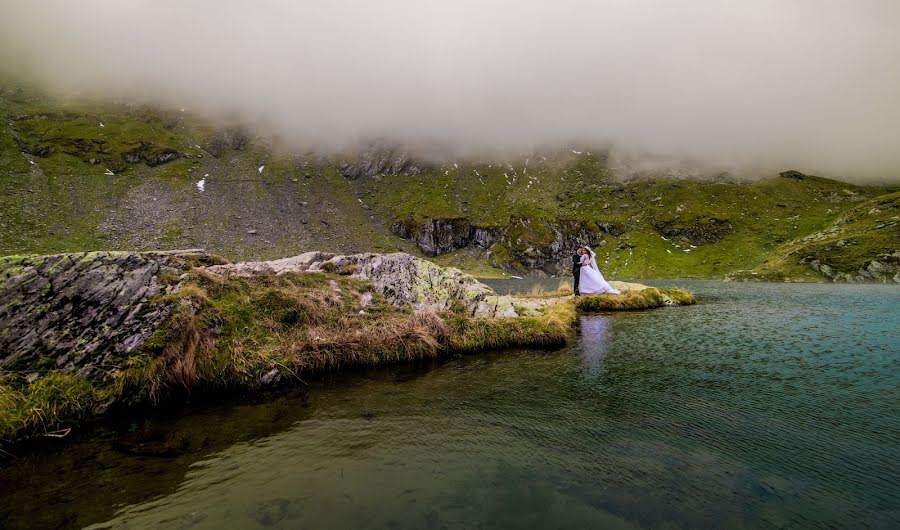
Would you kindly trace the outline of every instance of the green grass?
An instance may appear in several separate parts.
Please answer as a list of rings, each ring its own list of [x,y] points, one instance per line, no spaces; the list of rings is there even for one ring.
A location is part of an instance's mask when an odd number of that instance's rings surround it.
[[[900,219],[900,191],[877,197],[852,208],[823,229],[806,237],[787,242],[779,247],[760,265],[750,271],[738,273],[734,277],[776,281],[792,280],[821,281],[826,278],[811,267],[813,263],[830,267],[836,273],[855,274],[869,262],[875,260],[892,264],[900,264]]]
[[[618,294],[589,295],[576,297],[575,305],[578,310],[587,312],[602,311],[629,311],[644,310],[662,307],[666,305],[692,305],[696,303],[694,296],[686,290],[677,288],[649,288],[639,291],[628,291]]]
[[[102,402],[106,394],[83,378],[74,374],[55,371],[38,377],[30,383],[25,383],[18,375],[0,371],[0,441],[42,435],[56,436],[65,434],[61,429],[63,425],[90,416],[93,407]]]
[[[520,255],[530,247],[542,248],[553,242],[552,225],[575,233],[579,227],[600,235],[607,245],[594,250],[610,275],[621,277],[722,277],[737,269],[751,267],[763,261],[777,245],[820,229],[857,204],[882,191],[815,177],[799,180],[780,177],[751,183],[714,183],[667,178],[645,179],[622,182],[612,177],[602,156],[580,154],[531,159],[526,171],[522,161],[509,166],[459,163],[457,168],[448,163],[415,176],[399,175],[363,180],[357,184],[383,218],[393,221],[466,216],[476,226],[498,228],[507,234],[506,243],[492,249],[492,261],[514,270],[520,267]],[[718,232],[711,242],[691,240],[690,233]],[[664,238],[661,227],[687,231],[687,235]],[[618,236],[602,234],[601,227],[611,225],[624,232]]]

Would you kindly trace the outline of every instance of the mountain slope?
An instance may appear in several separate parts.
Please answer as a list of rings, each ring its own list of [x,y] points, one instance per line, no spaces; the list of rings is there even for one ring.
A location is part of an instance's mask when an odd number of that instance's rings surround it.
[[[864,202],[845,213],[825,229],[778,247],[762,264],[751,271],[735,273],[736,279],[753,278],[780,281],[790,278],[799,279],[817,279],[824,276],[834,281],[863,282],[874,281],[900,283],[900,192],[895,192]]]
[[[504,162],[479,163],[448,158],[427,162],[387,146],[331,157],[314,153],[288,154],[233,123],[212,124],[188,113],[121,105],[65,102],[9,82],[0,94],[0,255],[109,249],[146,250],[201,247],[232,259],[266,259],[297,254],[311,249],[345,253],[399,250],[432,256],[438,263],[456,265],[480,275],[497,275],[501,270],[523,274],[565,274],[570,251],[582,243],[594,246],[607,274],[613,277],[719,277],[760,265],[780,245],[819,232],[861,203],[892,190],[859,186],[793,172],[747,184],[725,176],[713,182],[659,176],[623,181],[604,155],[586,150],[534,153]],[[896,234],[887,234],[887,246],[900,247]]]

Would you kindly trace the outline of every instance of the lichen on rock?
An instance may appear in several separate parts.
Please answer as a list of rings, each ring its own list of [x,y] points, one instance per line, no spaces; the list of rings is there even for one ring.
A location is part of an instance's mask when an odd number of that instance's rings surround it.
[[[93,380],[103,379],[119,358],[142,345],[168,314],[167,305],[151,303],[153,299],[176,288],[165,281],[167,277],[181,274],[193,266],[208,260],[208,256],[200,251],[142,252],[94,252],[39,256],[15,256],[0,258],[0,365],[5,369],[53,368],[78,373]]]

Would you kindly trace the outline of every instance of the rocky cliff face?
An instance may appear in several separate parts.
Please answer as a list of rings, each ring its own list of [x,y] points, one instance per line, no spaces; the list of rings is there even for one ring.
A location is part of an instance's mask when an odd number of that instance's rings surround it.
[[[409,220],[396,223],[392,226],[392,231],[399,236],[412,241],[428,256],[435,256],[455,251],[460,249],[472,247],[482,251],[487,250],[499,239],[499,231],[494,229],[475,227],[466,218],[455,218],[453,219],[426,219],[419,223]]]
[[[542,223],[540,230],[548,235],[544,243],[525,243],[515,230],[474,226],[466,218],[444,219],[429,218],[417,223],[410,219],[392,225],[392,231],[399,236],[412,241],[427,255],[436,256],[462,249],[469,249],[482,252],[493,252],[499,244],[509,255],[494,264],[509,272],[522,272],[553,275],[566,273],[571,267],[571,253],[579,246],[603,247],[607,244],[602,238],[606,234],[619,236],[625,231],[613,223],[601,223],[589,228],[582,223],[570,222]],[[517,229],[527,228],[531,221],[524,220],[513,227]]]
[[[209,256],[199,251],[138,253],[122,252],[99,252],[64,254],[49,256],[14,256],[0,259],[0,368],[13,369],[20,365],[77,372],[92,379],[103,379],[107,369],[116,365],[118,359],[142,345],[168,314],[170,307],[164,303],[150,303],[154,299],[175,289],[173,280],[193,266],[209,262]]]
[[[409,153],[396,148],[390,148],[376,145],[369,148],[352,161],[344,161],[338,164],[339,169],[342,175],[351,180],[356,180],[362,177],[373,177],[377,175],[397,175],[401,174],[416,175],[429,167],[428,165],[414,160]]]

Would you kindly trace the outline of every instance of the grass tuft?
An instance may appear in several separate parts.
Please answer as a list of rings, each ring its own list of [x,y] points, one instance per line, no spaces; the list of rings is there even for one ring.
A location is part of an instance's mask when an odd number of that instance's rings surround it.
[[[75,374],[56,371],[41,376],[29,383],[11,373],[0,372],[0,440],[11,441],[20,438],[38,436],[59,436],[61,428],[71,422],[89,415],[93,407],[103,396],[89,381]]]
[[[596,311],[630,311],[651,309],[671,305],[691,305],[697,302],[692,294],[683,289],[668,289],[648,288],[638,291],[626,291],[621,294],[584,295],[576,298],[576,306],[578,310],[589,312]]]

